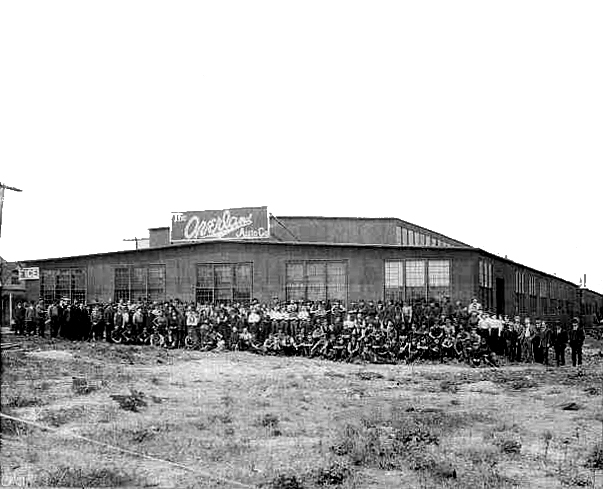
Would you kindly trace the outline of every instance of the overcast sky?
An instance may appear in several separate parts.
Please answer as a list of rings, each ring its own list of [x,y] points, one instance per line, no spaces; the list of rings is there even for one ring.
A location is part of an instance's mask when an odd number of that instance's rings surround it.
[[[585,272],[588,287],[603,292],[603,171],[603,3],[599,1],[327,1],[166,1],[32,2],[23,0],[0,2],[0,181],[23,189],[23,193],[6,192],[0,254],[10,261],[110,251],[135,247],[121,239],[148,236],[148,228],[170,224],[171,211],[267,205],[274,215],[398,217],[577,283]]]

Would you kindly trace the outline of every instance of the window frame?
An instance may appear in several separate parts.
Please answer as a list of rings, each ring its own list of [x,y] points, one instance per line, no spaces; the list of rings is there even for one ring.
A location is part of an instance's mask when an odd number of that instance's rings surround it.
[[[198,303],[243,303],[248,304],[253,300],[254,280],[254,263],[251,261],[243,261],[239,262],[199,262],[195,264],[195,283],[194,287],[195,295],[195,301]],[[218,287],[216,271],[217,267],[229,269],[229,287]],[[236,272],[243,267],[249,267],[248,275],[249,282],[244,289],[250,291],[247,293],[241,293],[242,288],[239,283]],[[201,267],[205,267],[211,270],[211,278],[210,282],[201,284],[199,271]],[[220,296],[219,291],[229,291],[228,297]],[[206,298],[203,300],[199,299]]]
[[[292,300],[309,301],[328,301],[332,302],[337,301],[347,304],[349,292],[349,265],[347,259],[342,260],[320,259],[312,259],[308,260],[289,260],[285,262],[284,292],[286,301]],[[310,286],[308,271],[308,265],[319,265],[324,265],[324,274],[323,279],[318,290],[324,290],[320,297],[310,298],[309,294]],[[288,272],[289,266],[296,266],[302,266],[302,280],[290,283],[302,284],[302,287],[296,287],[297,290],[302,290],[302,298],[295,298],[291,297],[290,290],[291,290]],[[342,285],[338,282],[334,283],[330,281],[330,265],[341,265],[344,267],[342,276],[344,280]],[[340,294],[331,295],[331,291],[340,289],[343,288],[343,297],[336,297]],[[319,282],[314,283],[319,284]]]
[[[167,292],[167,268],[165,264],[157,263],[151,263],[147,264],[121,264],[113,266],[113,299],[115,302],[126,301],[134,302],[142,299],[144,301],[155,301],[160,302],[165,301]],[[151,298],[150,294],[150,290],[161,290],[154,287],[149,287],[149,278],[151,269],[162,270],[163,293],[160,293]],[[127,287],[117,286],[117,276],[118,270],[124,272],[126,269],[128,278]],[[144,271],[143,275],[144,279],[138,282],[139,284],[143,283],[143,287],[133,287],[135,273],[140,271]]]

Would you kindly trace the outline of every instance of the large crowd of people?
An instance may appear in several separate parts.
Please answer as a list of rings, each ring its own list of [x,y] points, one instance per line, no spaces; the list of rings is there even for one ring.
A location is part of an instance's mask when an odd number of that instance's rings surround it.
[[[212,304],[196,304],[173,300],[165,302],[133,301],[86,304],[61,300],[45,305],[43,301],[16,304],[14,327],[16,334],[57,337],[77,341],[102,341],[205,350],[243,350],[270,355],[293,355],[323,358],[342,362],[409,363],[423,360],[440,362],[459,361],[473,366],[482,365],[498,366],[503,358],[510,362],[534,362],[549,365],[553,357],[556,366],[565,365],[566,348],[569,344],[573,366],[581,365],[584,333],[576,317],[568,330],[561,324],[550,324],[544,321],[496,316],[483,310],[476,298],[466,306],[445,297],[442,302],[418,300],[411,302],[358,301],[346,307],[339,301],[330,302],[280,301],[276,298],[269,304],[261,304],[254,300],[247,304],[218,303]]]

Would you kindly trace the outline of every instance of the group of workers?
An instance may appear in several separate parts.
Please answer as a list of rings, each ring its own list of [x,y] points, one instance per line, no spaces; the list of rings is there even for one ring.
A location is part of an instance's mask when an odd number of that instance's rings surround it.
[[[204,350],[243,350],[272,355],[295,355],[351,362],[395,363],[427,360],[443,362],[453,360],[461,361],[473,366],[482,365],[497,366],[503,357],[509,362],[535,362],[549,365],[552,355],[557,366],[565,365],[566,350],[569,344],[573,366],[582,365],[582,348],[585,336],[577,318],[573,319],[569,328],[539,320],[503,317],[484,312],[476,298],[464,307],[459,300],[453,304],[447,296],[441,302],[419,300],[411,302],[358,301],[346,309],[341,301],[280,301],[276,298],[268,304],[254,300],[247,304],[195,304],[174,300],[160,303],[142,300],[86,304],[61,300],[45,305],[43,301],[16,304],[14,327],[16,334],[61,337],[66,339],[147,344],[175,348],[183,347]]]

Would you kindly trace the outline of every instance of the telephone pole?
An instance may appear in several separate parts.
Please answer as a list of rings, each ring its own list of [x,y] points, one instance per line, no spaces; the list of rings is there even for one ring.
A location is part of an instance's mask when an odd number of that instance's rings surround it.
[[[4,191],[5,189],[14,191],[18,192],[22,192],[22,190],[17,188],[6,185],[1,182],[0,183],[0,237],[1,235],[2,217],[2,213],[4,198]]]

